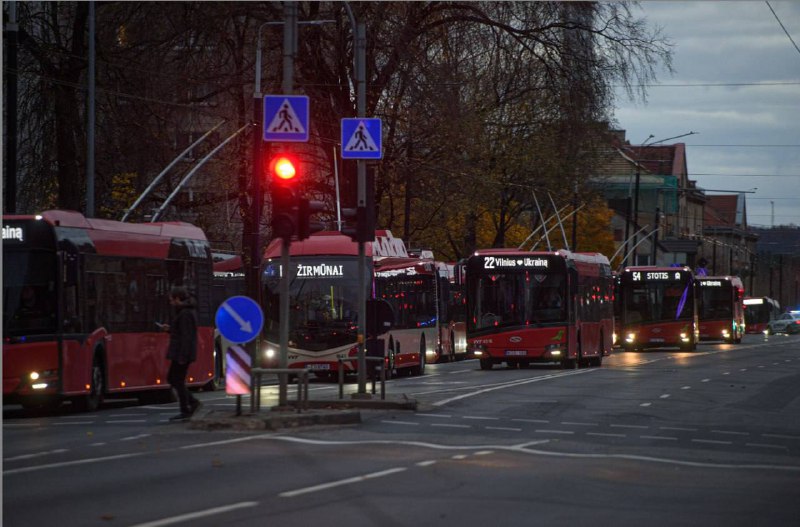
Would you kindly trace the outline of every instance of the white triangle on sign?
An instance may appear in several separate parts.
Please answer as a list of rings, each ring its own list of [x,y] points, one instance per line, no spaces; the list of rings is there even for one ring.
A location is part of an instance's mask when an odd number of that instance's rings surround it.
[[[377,145],[370,134],[363,120],[359,122],[353,134],[345,146],[344,150],[348,152],[378,151],[379,150]]]
[[[275,115],[269,125],[267,129],[269,133],[282,133],[305,134],[305,130],[301,122],[288,99],[284,99]]]

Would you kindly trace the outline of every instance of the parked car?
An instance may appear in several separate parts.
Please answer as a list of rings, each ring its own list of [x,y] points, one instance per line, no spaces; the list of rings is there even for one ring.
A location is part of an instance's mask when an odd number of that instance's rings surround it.
[[[777,318],[769,322],[767,326],[767,334],[785,333],[790,334],[800,333],[800,312],[792,312],[788,313],[784,313]]]

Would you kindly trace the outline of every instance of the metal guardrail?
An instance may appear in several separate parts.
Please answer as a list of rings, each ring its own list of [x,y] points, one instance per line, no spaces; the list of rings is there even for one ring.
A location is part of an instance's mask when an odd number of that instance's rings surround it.
[[[385,400],[386,391],[385,387],[386,379],[386,372],[384,366],[385,359],[382,357],[365,357],[366,361],[378,362],[380,363],[374,370],[374,372],[371,376],[372,384],[372,394],[376,394],[376,382],[378,377],[380,378],[381,388],[381,400]],[[346,359],[338,358],[338,374],[339,396],[340,400],[344,398],[344,377],[345,373],[344,366],[344,361],[353,359]]]
[[[261,392],[261,379],[263,375],[275,374],[276,375],[287,375],[289,374],[297,376],[297,403],[296,410],[298,414],[303,410],[308,409],[309,393],[309,369],[304,369],[288,368],[284,369],[278,368],[251,368],[251,376],[253,384],[253,392],[251,401],[253,402],[251,410],[255,412],[260,410]]]

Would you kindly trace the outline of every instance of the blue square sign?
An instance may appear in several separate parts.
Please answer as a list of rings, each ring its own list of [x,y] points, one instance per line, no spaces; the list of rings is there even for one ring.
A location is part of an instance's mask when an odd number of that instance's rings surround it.
[[[277,142],[307,142],[309,138],[309,100],[307,96],[276,95],[265,95],[263,103],[263,140]]]
[[[343,118],[341,121],[341,129],[342,159],[382,159],[382,126],[381,119],[377,118]]]

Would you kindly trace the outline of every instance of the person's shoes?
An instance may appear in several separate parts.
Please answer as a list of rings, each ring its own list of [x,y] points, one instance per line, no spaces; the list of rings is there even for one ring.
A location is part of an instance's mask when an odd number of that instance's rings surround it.
[[[193,399],[191,405],[191,410],[190,415],[193,415],[202,405],[202,404],[199,400],[195,399]]]
[[[181,412],[181,413],[177,415],[170,418],[169,417],[169,421],[174,422],[183,421],[187,420],[191,417],[191,413],[187,413]]]

